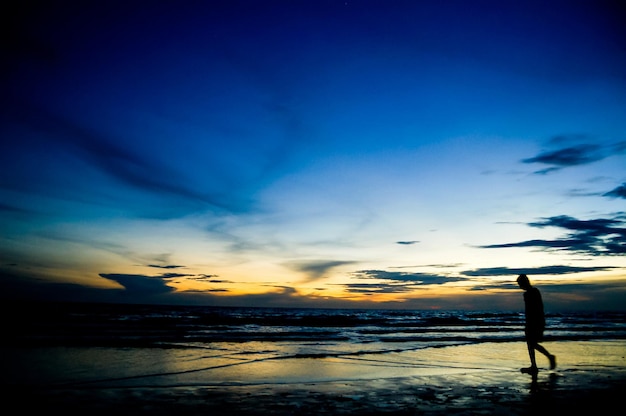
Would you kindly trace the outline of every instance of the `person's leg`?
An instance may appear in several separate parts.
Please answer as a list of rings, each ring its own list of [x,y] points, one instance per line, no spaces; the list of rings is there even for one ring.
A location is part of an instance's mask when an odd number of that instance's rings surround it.
[[[527,347],[528,349],[531,366],[531,368],[537,368],[536,361],[535,348],[536,350],[538,345],[535,341],[529,340],[527,342]]]
[[[556,357],[548,352],[543,346],[539,344],[535,344],[535,349],[543,354],[549,359],[550,363],[550,369],[552,369],[556,368]]]
[[[536,341],[527,338],[527,346],[531,364],[531,366],[526,368],[522,368],[521,371],[523,373],[530,374],[534,377],[537,375],[538,371],[536,363],[535,353]]]

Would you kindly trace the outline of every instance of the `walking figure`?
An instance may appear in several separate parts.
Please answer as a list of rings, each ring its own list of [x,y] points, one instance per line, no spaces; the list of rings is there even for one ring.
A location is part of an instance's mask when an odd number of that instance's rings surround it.
[[[545,327],[545,320],[544,309],[541,294],[539,290],[532,286],[528,278],[525,274],[520,274],[517,279],[518,285],[524,290],[525,316],[525,334],[530,360],[531,366],[526,368],[521,368],[522,373],[530,374],[536,376],[538,372],[535,355],[535,351],[538,351],[546,356],[550,363],[550,369],[556,368],[556,357],[548,352],[539,342],[543,339],[543,334]]]

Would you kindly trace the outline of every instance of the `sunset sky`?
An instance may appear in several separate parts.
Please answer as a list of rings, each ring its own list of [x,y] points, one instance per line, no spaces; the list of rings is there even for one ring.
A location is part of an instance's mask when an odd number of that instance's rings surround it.
[[[180,1],[17,2],[18,10],[2,10],[3,43],[0,173],[0,274],[3,298],[213,305],[475,309],[520,309],[521,295],[514,278],[525,272],[542,291],[547,309],[626,309],[626,14],[618,1]]]

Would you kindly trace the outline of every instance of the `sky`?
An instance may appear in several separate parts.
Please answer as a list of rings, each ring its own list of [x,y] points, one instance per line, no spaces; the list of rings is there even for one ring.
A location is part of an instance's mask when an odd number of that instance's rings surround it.
[[[547,310],[626,310],[626,13],[618,1],[268,1],[112,1],[6,2],[3,9],[0,181],[0,282],[2,299],[214,305],[431,309],[521,309],[521,292],[514,279],[524,272],[542,292]]]

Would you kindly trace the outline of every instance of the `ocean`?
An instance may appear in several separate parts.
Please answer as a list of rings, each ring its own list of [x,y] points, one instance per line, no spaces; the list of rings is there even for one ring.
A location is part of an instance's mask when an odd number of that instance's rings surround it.
[[[510,369],[511,362],[525,365],[527,360],[523,334],[524,311],[441,311],[217,307],[62,303],[14,304],[6,322],[7,337],[2,347],[3,383],[36,386],[130,386],[233,385],[249,383],[282,383],[399,376],[425,372],[489,370]],[[544,345],[564,345],[569,341],[599,343],[614,356],[624,356],[626,335],[626,313],[548,313]],[[574,356],[578,366],[585,363]],[[603,357],[595,357],[594,366]],[[465,348],[477,345],[485,348]]]
[[[66,303],[25,304],[12,310],[14,315],[9,324],[14,330],[9,342],[24,345],[104,346],[171,348],[204,348],[215,343],[241,343],[260,342],[268,344],[301,343],[303,353],[319,354],[326,346],[356,353],[384,347],[399,348],[406,346],[413,348],[440,347],[453,344],[523,341],[524,311],[449,311],[342,309],[224,307]],[[626,313],[614,312],[547,313],[545,341],[559,340],[626,339]]]

